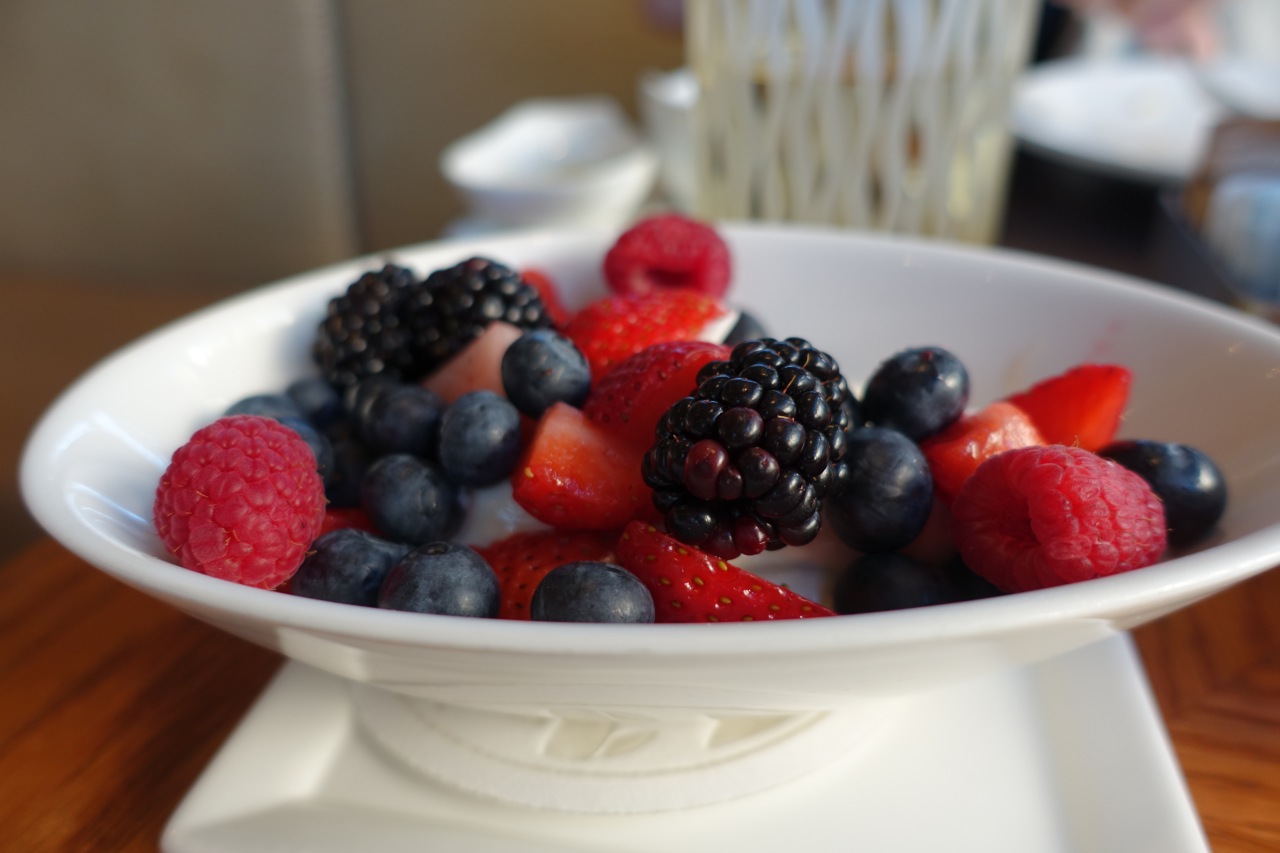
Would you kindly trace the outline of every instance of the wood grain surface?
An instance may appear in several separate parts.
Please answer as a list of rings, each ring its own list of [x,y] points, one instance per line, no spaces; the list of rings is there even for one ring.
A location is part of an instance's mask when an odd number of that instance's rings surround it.
[[[105,576],[46,539],[0,568],[0,851],[155,851],[164,824],[191,784],[279,666],[279,657],[200,623]],[[1280,572],[1273,571],[1136,631],[1136,639],[1212,847],[1215,853],[1271,853],[1280,849]]]

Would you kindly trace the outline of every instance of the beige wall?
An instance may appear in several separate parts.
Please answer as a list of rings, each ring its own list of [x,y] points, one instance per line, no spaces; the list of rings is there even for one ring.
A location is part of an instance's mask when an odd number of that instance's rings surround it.
[[[252,285],[357,253],[433,238],[461,210],[436,170],[443,145],[487,121],[514,101],[533,96],[602,93],[617,96],[634,116],[636,79],[644,69],[676,67],[683,56],[678,37],[651,27],[633,0],[66,0],[6,0],[0,4],[0,268],[63,275],[139,279],[179,288]]]

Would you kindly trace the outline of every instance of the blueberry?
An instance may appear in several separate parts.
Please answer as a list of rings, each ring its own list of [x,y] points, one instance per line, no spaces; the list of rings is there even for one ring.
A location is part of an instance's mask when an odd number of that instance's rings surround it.
[[[1170,546],[1185,547],[1205,538],[1215,527],[1225,511],[1227,500],[1227,489],[1224,476],[1212,459],[1202,451],[1187,445],[1146,440],[1129,440],[1113,443],[1099,451],[1099,455],[1112,459],[1145,479],[1164,504]]]
[[[265,393],[248,396],[237,401],[225,410],[224,415],[253,415],[282,420],[287,418],[304,419],[303,413],[294,401],[285,394],[271,393]]]
[[[377,458],[366,470],[360,490],[360,503],[376,528],[395,541],[417,545],[448,538],[461,523],[461,495],[436,466],[426,460],[407,454],[391,454]]]
[[[864,554],[838,577],[833,590],[833,609],[842,614],[864,613],[912,608],[946,603],[958,600],[958,594],[947,573],[940,569],[920,562],[900,553]]]
[[[308,377],[292,382],[286,389],[285,395],[294,402],[304,419],[319,429],[324,430],[341,420],[343,414],[341,393],[323,377]]]
[[[378,385],[368,389],[367,398],[361,401],[354,416],[356,427],[362,439],[374,452],[379,454],[406,453],[427,457],[434,453],[440,420],[447,404],[439,394],[416,384],[393,382]]]
[[[326,497],[330,505],[338,507],[353,507],[359,505],[361,488],[367,469],[376,458],[361,441],[347,430],[333,429],[328,433],[333,454],[333,464],[324,480]]]
[[[964,364],[951,353],[939,347],[912,348],[898,353],[881,364],[869,380],[861,402],[861,415],[869,424],[897,429],[916,442],[944,429],[964,412],[970,394],[970,380]]]
[[[388,572],[378,596],[378,606],[382,608],[433,614],[490,618],[496,617],[500,604],[500,585],[495,572],[477,552],[466,546],[448,542],[431,542],[412,550]]]
[[[930,514],[933,496],[933,479],[928,463],[918,445],[896,430],[869,427],[849,433],[845,458],[848,468],[848,479],[843,489],[826,500],[826,516],[838,536],[849,546],[864,552],[892,551],[907,545],[921,533]]]
[[[555,402],[564,402],[577,407],[585,401],[591,386],[591,372],[586,358],[571,340],[549,329],[537,329],[526,332],[508,347],[501,360],[501,376],[506,396],[521,413],[537,418]]]
[[[511,403],[491,391],[474,391],[463,395],[447,408],[441,420],[439,430],[438,456],[446,478],[457,485],[479,487],[495,484],[509,476],[518,459],[520,451],[520,414]]]
[[[324,534],[316,539],[303,563],[292,579],[293,594],[316,599],[376,607],[380,588],[389,570],[411,550],[411,546],[386,540],[365,531],[353,529],[337,529]]]
[[[323,479],[327,482],[336,462],[333,447],[328,437],[319,430],[308,421],[299,417],[285,417],[279,419],[280,423],[295,431],[308,445],[316,458],[317,469]]]
[[[738,320],[724,340],[725,345],[734,346],[744,342],[758,340],[768,337],[768,333],[760,321],[754,316],[745,311],[740,311]]]
[[[957,554],[943,568],[956,592],[956,599],[962,601],[974,600],[1004,595],[1003,591],[971,570]]]
[[[350,422],[358,424],[363,417],[368,407],[380,392],[388,388],[401,384],[396,380],[384,375],[376,374],[363,379],[357,384],[347,387],[343,393],[342,402],[343,410]]]
[[[536,621],[610,623],[653,623],[655,616],[653,600],[647,588],[636,576],[619,566],[605,562],[581,561],[561,565],[548,572],[535,589],[530,606],[530,617]]]

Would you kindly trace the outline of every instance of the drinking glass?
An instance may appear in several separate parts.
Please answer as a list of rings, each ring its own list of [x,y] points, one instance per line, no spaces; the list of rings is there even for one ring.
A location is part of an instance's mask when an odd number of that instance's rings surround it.
[[[1011,147],[1008,113],[1015,80],[1028,61],[1040,0],[687,0],[686,49],[700,89],[694,123],[696,180],[692,212],[708,219],[748,219],[818,223],[987,243],[996,239],[1002,216]]]

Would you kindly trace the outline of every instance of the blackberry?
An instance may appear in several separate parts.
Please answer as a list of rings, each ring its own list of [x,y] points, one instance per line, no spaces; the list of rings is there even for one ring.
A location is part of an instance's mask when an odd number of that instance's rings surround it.
[[[822,500],[843,490],[848,478],[846,453],[850,391],[836,361],[801,338],[761,339],[737,344],[727,361],[711,361],[699,372],[696,392],[674,404],[658,422],[655,446],[645,455],[641,471],[671,536],[727,559],[812,541],[820,529]]]
[[[431,273],[405,306],[403,316],[409,332],[415,371],[419,377],[429,373],[481,334],[491,322],[503,321],[523,329],[551,327],[552,323],[538,290],[523,281],[519,274],[506,266],[486,258],[474,257],[450,267]]]
[[[403,321],[402,310],[409,297],[423,287],[411,270],[388,263],[381,270],[367,272],[349,286],[346,292],[330,300],[325,318],[321,321],[311,354],[326,380],[338,388],[350,388],[369,376],[385,375],[395,379],[410,379],[414,359],[409,347],[411,336]]]

